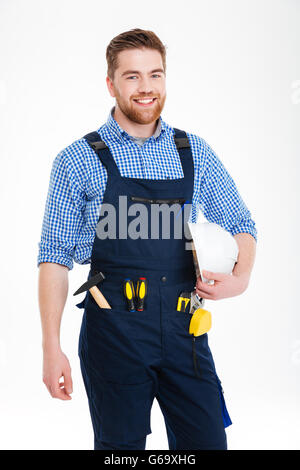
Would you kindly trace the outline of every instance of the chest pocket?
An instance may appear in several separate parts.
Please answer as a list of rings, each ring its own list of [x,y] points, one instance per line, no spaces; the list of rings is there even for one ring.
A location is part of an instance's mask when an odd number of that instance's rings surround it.
[[[146,198],[135,196],[131,196],[130,199],[135,202],[147,203],[154,204],[183,204],[185,203],[185,199],[183,198],[176,198],[162,199],[158,199]]]

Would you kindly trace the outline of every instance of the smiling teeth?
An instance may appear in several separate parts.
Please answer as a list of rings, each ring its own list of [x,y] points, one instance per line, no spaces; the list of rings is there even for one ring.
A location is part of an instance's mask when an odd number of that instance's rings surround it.
[[[155,99],[150,99],[146,100],[135,100],[138,102],[146,104],[151,102]]]

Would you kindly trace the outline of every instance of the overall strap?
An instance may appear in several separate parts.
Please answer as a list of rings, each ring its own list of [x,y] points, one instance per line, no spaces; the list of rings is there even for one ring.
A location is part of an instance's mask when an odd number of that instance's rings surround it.
[[[185,131],[175,128],[174,127],[174,131],[175,133],[174,138],[177,148],[177,149],[184,148],[189,148],[190,146],[189,140]]]
[[[189,140],[185,131],[175,128],[174,129],[174,139],[178,152],[180,156],[182,167],[184,173],[184,177],[190,180],[194,178],[194,168],[193,157],[191,147]]]
[[[114,173],[120,176],[120,173],[115,161],[109,149],[109,148],[101,138],[98,132],[94,131],[85,135],[83,138],[87,141],[90,146],[97,154],[99,158],[102,163],[110,173]]]

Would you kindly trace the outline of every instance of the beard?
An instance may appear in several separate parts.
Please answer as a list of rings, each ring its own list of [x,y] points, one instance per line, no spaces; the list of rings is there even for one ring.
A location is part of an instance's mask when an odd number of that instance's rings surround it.
[[[115,98],[118,106],[125,116],[130,120],[136,123],[141,124],[149,124],[157,120],[160,116],[164,106],[166,98],[165,94],[162,98],[159,93],[152,96],[156,98],[151,108],[138,109],[139,105],[134,103],[132,100],[128,103],[120,96],[119,92],[115,88]],[[141,97],[140,95],[139,99],[146,98],[151,98],[151,96],[147,96]]]

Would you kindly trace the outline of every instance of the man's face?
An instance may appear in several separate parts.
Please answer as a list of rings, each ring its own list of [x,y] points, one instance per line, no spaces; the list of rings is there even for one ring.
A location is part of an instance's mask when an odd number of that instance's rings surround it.
[[[157,120],[160,116],[163,109],[166,97],[165,78],[161,54],[157,50],[145,48],[141,49],[131,49],[123,51],[118,54],[118,68],[116,69],[113,82],[107,77],[107,83],[111,96],[115,97],[117,105],[124,114],[132,121],[139,124],[149,124]],[[148,100],[143,103],[137,100]]]

